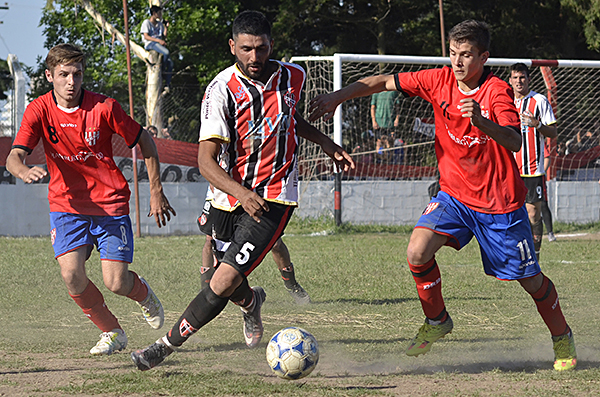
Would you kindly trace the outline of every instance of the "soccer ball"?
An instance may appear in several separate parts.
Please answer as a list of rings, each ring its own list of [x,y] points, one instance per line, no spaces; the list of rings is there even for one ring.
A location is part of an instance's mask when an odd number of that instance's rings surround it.
[[[316,340],[312,334],[298,327],[289,327],[281,330],[272,337],[267,346],[266,353],[267,362],[274,373],[281,378],[289,380],[294,380],[302,378],[310,374],[314,369],[318,363],[319,355],[318,345]]]

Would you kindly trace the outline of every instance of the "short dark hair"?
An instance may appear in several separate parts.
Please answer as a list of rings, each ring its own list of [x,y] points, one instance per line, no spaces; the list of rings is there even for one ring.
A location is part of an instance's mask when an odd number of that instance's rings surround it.
[[[511,75],[513,71],[522,72],[524,72],[527,78],[528,77],[529,79],[529,70],[527,66],[523,63],[519,62],[512,65],[510,67]]]
[[[449,42],[456,42],[458,45],[468,41],[473,43],[481,53],[489,51],[491,36],[488,25],[484,22],[472,20],[466,20],[452,27],[449,33]]]
[[[56,66],[61,65],[69,65],[77,63],[81,63],[83,69],[85,69],[85,55],[79,47],[73,44],[67,43],[63,43],[55,46],[49,51],[45,61],[47,69],[53,73]]]
[[[154,5],[150,7],[150,15],[152,15],[160,11],[162,11],[163,8],[159,6]]]
[[[271,25],[264,14],[258,11],[248,10],[239,14],[235,19],[232,26],[232,33],[234,40],[240,34],[248,34],[254,36],[260,36],[265,35],[271,40]]]

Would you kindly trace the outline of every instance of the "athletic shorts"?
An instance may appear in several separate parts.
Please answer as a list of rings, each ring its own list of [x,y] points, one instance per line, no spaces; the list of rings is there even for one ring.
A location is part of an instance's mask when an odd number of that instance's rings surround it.
[[[129,215],[117,216],[94,216],[57,212],[50,212],[51,238],[56,258],[83,246],[89,245],[88,259],[94,244],[100,253],[101,259],[131,263],[133,259],[134,245],[131,221]]]
[[[541,271],[535,254],[530,225],[527,212],[524,206],[512,212],[504,214],[488,214],[472,210],[465,205],[441,190],[436,197],[432,199],[419,219],[415,228],[427,228],[439,234],[448,236],[450,240],[445,244],[459,250],[465,246],[474,236],[479,243],[485,274],[504,280],[514,280],[527,278],[537,275]]]
[[[230,242],[223,255],[221,262],[231,265],[241,273],[247,276],[259,265],[278,239],[282,236],[295,207],[272,202],[268,202],[269,210],[260,217],[260,223],[256,222],[240,205],[232,212],[221,210],[212,206],[210,201],[206,201],[203,212],[198,221],[201,232],[223,242]]]
[[[532,204],[545,200],[545,196],[544,192],[545,188],[545,178],[543,174],[539,176],[531,177],[522,177],[523,180],[528,191],[527,193],[525,203]]]

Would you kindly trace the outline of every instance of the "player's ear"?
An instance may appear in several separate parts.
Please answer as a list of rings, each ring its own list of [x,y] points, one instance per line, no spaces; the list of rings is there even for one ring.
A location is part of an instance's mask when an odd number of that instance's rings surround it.
[[[233,39],[229,39],[229,44],[231,53],[235,56],[236,55],[235,50],[235,41]]]
[[[481,61],[482,63],[486,63],[489,58],[490,53],[488,52],[490,51],[486,51],[481,54]]]
[[[46,69],[45,72],[45,76],[48,81],[48,82],[53,83],[53,79],[52,72],[50,70]]]

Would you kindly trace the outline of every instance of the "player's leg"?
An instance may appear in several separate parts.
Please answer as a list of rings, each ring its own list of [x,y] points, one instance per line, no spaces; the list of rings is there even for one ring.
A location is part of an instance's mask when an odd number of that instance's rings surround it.
[[[302,305],[310,303],[310,298],[308,294],[304,289],[297,281],[295,275],[295,269],[291,261],[289,250],[280,237],[273,247],[271,251],[273,259],[279,270],[286,288],[297,304]]]
[[[555,287],[549,279],[542,274],[537,260],[531,249],[533,243],[527,211],[522,207],[510,213],[497,215],[483,214],[479,216],[481,228],[475,232],[480,245],[484,268],[487,274],[502,280],[518,280],[523,287],[533,298],[539,312],[550,331],[554,342],[555,358],[555,369],[560,370],[575,368],[576,362],[575,346],[572,335],[562,312]]]
[[[164,320],[164,311],[160,301],[145,279],[129,269],[129,265],[133,260],[134,247],[132,226],[129,216],[92,216],[91,232],[96,240],[102,264],[103,280],[106,287],[116,294],[130,298],[138,304],[146,321],[152,328],[157,329],[162,327]]]
[[[426,317],[425,322],[406,350],[406,354],[412,356],[427,353],[431,348],[431,344],[451,331],[453,327],[452,320],[447,312],[442,294],[442,286],[440,270],[435,259],[435,253],[444,245],[449,245],[457,249],[467,244],[471,239],[473,234],[462,222],[460,214],[460,203],[441,190],[431,201],[421,216],[411,236],[407,251],[407,257],[410,269],[417,286],[417,290],[423,311]]]
[[[546,228],[548,235],[548,242],[553,242],[557,240],[553,232],[553,225],[552,214],[549,207],[547,195],[547,184],[544,179],[543,188],[543,199],[541,204],[541,208],[542,220]]]
[[[255,347],[262,336],[262,322],[260,318],[260,310],[266,296],[263,289],[259,287],[250,288],[246,278],[260,263],[276,241],[282,234],[293,211],[292,207],[270,203],[270,210],[261,217],[261,222],[257,223],[240,207],[225,217],[234,220],[233,234],[231,238],[231,244],[227,250],[208,287],[201,290],[187,308],[168,334],[149,347],[131,353],[132,359],[140,370],[147,370],[159,364],[179,346],[202,327],[216,317],[225,307],[229,300],[241,307],[244,314],[244,335],[248,346]],[[211,230],[215,225],[205,225]],[[222,227],[227,228],[227,220]],[[226,238],[217,234],[217,238]]]
[[[206,235],[206,238],[203,246],[202,255],[202,265],[200,268],[201,278],[201,288],[204,288],[209,285],[211,279],[216,269],[216,261],[213,253],[212,240],[213,240],[210,235]]]
[[[89,231],[91,222],[90,217],[75,214],[51,212],[50,217],[52,242],[56,258],[60,267],[61,275],[71,297],[84,313],[102,332],[101,338],[97,345],[89,351],[93,354],[110,354],[114,351],[125,349],[127,343],[127,339],[118,321],[105,304],[103,295],[93,282],[86,276],[85,264],[91,253],[93,245],[93,239]],[[114,340],[111,346],[106,346],[106,340]]]
[[[526,206],[531,227],[531,231],[533,238],[534,248],[536,255],[539,261],[542,241],[543,231],[543,224],[541,215],[541,211],[542,201],[537,201],[533,203],[527,203]]]

